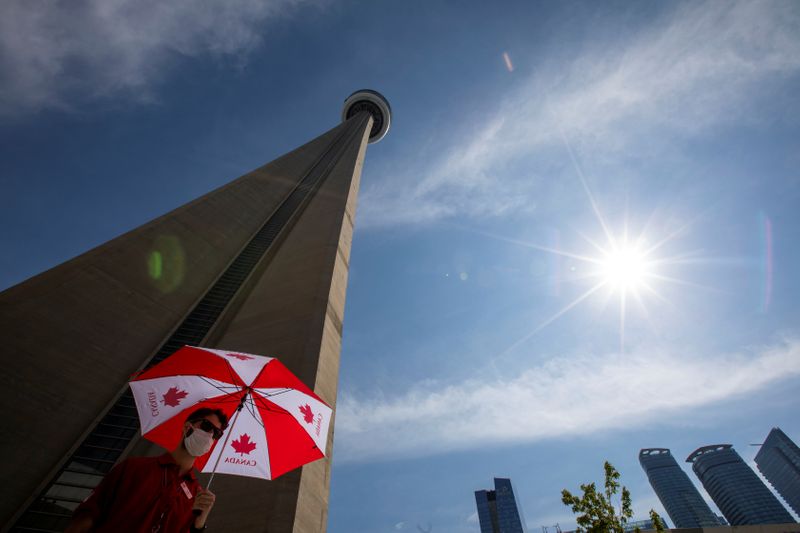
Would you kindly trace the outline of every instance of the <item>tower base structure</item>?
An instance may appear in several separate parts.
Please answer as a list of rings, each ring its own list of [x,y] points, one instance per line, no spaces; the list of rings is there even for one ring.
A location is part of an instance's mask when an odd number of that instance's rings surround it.
[[[165,215],[0,293],[0,333],[5,338],[0,382],[6,394],[9,433],[0,442],[0,522],[5,530],[63,531],[74,508],[85,498],[114,464],[129,455],[154,455],[164,451],[138,437],[138,421],[126,383],[133,373],[165,358],[185,343],[277,357],[335,410],[349,258],[361,171],[367,144],[381,139],[389,128],[390,108],[383,97],[371,91],[359,91],[346,100],[343,123],[293,151]],[[220,475],[213,481],[217,500],[208,525],[224,531],[315,532],[326,530],[333,432],[333,423],[327,441],[327,457],[272,481]]]

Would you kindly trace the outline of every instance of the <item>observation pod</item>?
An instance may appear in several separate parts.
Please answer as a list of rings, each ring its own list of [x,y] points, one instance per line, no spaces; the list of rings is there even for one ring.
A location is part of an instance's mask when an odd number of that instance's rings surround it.
[[[385,97],[377,91],[367,89],[363,89],[353,93],[345,100],[342,112],[342,123],[362,111],[368,111],[373,118],[373,123],[370,133],[368,143],[373,144],[378,142],[385,136],[389,129],[391,121],[391,108]]]

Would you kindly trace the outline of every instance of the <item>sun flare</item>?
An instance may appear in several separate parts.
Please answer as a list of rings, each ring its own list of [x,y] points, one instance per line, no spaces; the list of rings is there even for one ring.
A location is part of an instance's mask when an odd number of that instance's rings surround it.
[[[645,254],[634,247],[624,246],[606,253],[604,257],[600,259],[600,275],[604,282],[615,289],[623,291],[636,290],[641,287],[650,272]]]
[[[533,336],[592,297],[599,297],[607,303],[618,299],[619,347],[620,353],[624,353],[625,343],[626,317],[634,306],[649,325],[653,326],[646,300],[652,298],[667,305],[671,302],[659,292],[659,285],[666,283],[691,286],[702,290],[708,287],[673,277],[663,271],[666,267],[698,261],[696,253],[684,253],[670,256],[664,255],[665,245],[680,236],[690,228],[694,221],[690,220],[671,231],[654,243],[647,240],[646,231],[654,219],[653,214],[638,234],[629,232],[629,222],[627,212],[623,221],[624,225],[622,232],[614,232],[603,215],[588,185],[569,142],[562,133],[565,146],[604,238],[597,240],[579,231],[578,235],[593,249],[593,253],[583,253],[564,249],[559,246],[544,246],[530,242],[484,233],[483,234],[568,259],[573,263],[569,268],[571,281],[589,282],[590,286],[504,350],[499,356],[509,353]],[[559,272],[556,276],[557,283],[561,278]]]

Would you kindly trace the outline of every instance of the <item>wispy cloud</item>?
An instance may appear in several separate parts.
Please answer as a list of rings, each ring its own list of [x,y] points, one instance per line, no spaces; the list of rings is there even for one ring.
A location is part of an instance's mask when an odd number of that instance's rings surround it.
[[[161,79],[173,59],[206,54],[220,56],[243,55],[259,43],[268,19],[285,14],[292,6],[304,0],[228,0],[205,2],[174,0],[167,2],[152,0],[82,0],[71,2],[47,2],[20,0],[8,0],[0,4],[0,114],[16,114],[47,108],[71,108],[75,103],[105,96],[123,94],[141,99],[152,98],[151,85]]]
[[[400,456],[417,456],[503,443],[530,442],[553,437],[588,434],[600,430],[630,427],[672,411],[701,406],[758,390],[772,383],[800,375],[800,341],[790,340],[777,345],[752,352],[711,356],[663,348],[650,348],[623,355],[579,355],[553,358],[510,379],[485,379],[477,377],[460,383],[443,386],[427,383],[398,396],[342,397],[337,408],[337,460],[359,461]]]
[[[703,134],[711,128],[734,122],[755,120],[750,106],[773,83],[800,72],[800,8],[794,2],[710,2],[676,4],[675,10],[648,27],[614,42],[586,42],[586,54],[548,63],[540,57],[535,74],[517,90],[504,96],[494,116],[482,126],[462,124],[463,133],[452,146],[444,147],[444,155],[427,168],[413,168],[408,176],[393,177],[364,190],[360,225],[377,225],[427,222],[466,212],[478,217],[531,208],[530,199],[555,177],[554,155],[566,162],[563,144],[565,138],[608,159],[668,144],[673,140]]]

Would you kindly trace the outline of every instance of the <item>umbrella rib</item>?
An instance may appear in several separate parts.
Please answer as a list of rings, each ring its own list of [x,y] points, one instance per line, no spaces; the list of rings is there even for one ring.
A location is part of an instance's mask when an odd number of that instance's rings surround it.
[[[254,398],[254,403],[256,403],[255,400],[257,400],[260,402],[257,406],[261,408],[265,409],[269,411],[273,411],[274,410],[265,399],[261,398],[260,395],[257,399],[255,395],[250,395]]]
[[[258,393],[258,397],[256,394],[251,394],[251,396],[254,400],[258,400],[260,403],[257,404],[257,407],[268,411],[274,413],[291,416],[292,415],[278,405],[279,409],[275,409],[265,398],[261,397],[261,393]]]
[[[296,389],[290,388],[285,388],[282,390],[280,390],[276,392],[270,393],[258,393],[265,397],[270,397],[275,396],[289,392]]]
[[[253,402],[245,402],[246,408],[247,406],[248,411],[256,422],[264,429],[264,425],[262,421],[261,422],[260,417],[256,416],[255,409]],[[252,397],[252,393],[250,396]]]
[[[236,396],[236,394],[242,390],[235,385],[232,385],[232,387],[236,387],[236,392],[229,392],[225,390],[222,386],[217,385],[204,376],[198,376],[204,381],[219,391],[226,395],[226,397]],[[236,401],[237,401],[241,398],[235,397]],[[219,403],[221,403],[225,400],[220,400]]]

